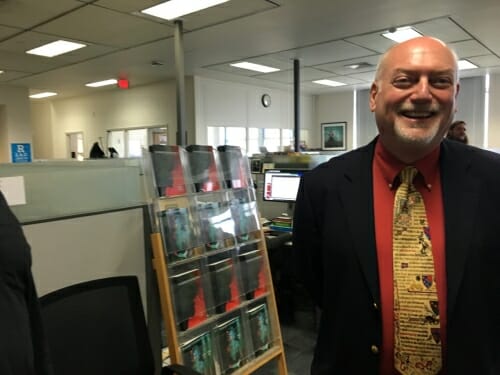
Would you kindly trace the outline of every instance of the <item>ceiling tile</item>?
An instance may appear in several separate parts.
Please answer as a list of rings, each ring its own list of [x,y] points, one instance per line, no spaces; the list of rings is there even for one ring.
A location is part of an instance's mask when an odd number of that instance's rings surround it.
[[[282,83],[290,84],[294,83],[294,70],[286,70],[288,71],[283,71],[266,74],[258,75],[254,77]],[[331,77],[331,73],[315,69],[313,68],[305,67],[300,69],[300,81],[303,82],[310,81]]]
[[[50,22],[35,29],[35,31],[58,35],[85,42],[96,43],[116,47],[128,47],[144,43],[146,41],[151,41],[169,37],[173,35],[173,28],[165,24],[156,23],[144,18],[137,17],[111,10],[101,8],[93,5],[89,5],[63,17]]]
[[[415,28],[419,31],[425,35],[433,36],[440,39],[446,43],[448,43],[472,39],[472,37],[459,26],[449,18],[440,18],[420,23],[415,24]]]
[[[481,67],[485,67],[500,66],[500,58],[494,55],[489,54],[491,55],[480,56],[468,58],[469,61]]]
[[[378,55],[374,55],[356,59],[334,63],[317,65],[316,68],[340,75],[348,75],[356,72],[357,73],[362,72],[371,71],[375,70],[379,59],[381,55],[376,54]],[[347,66],[349,65],[356,64],[361,64],[364,63],[370,64],[367,66],[362,66],[356,69],[353,69]]]
[[[0,82],[7,82],[10,80],[20,78],[29,75],[30,73],[16,71],[10,70],[4,70],[4,69],[0,64],[0,70],[1,70],[5,71],[1,74],[0,75]]]
[[[373,33],[344,39],[352,43],[379,53],[384,53],[387,49],[396,44],[395,42],[391,40],[386,38],[381,35],[382,31]]]
[[[263,0],[254,0],[250,1],[246,0],[232,0],[213,7],[194,13],[183,16],[184,24],[184,28],[191,30],[201,28],[207,26],[239,19],[243,17],[251,15],[276,8],[278,6],[270,2]]]
[[[100,6],[111,9],[126,13],[139,12],[144,9],[148,8],[163,2],[162,0],[99,0],[94,2],[94,5]]]
[[[0,40],[7,38],[18,33],[22,31],[23,30],[19,28],[7,27],[9,26],[0,25]]]
[[[71,0],[22,0],[24,1],[15,0],[13,1],[0,1],[0,24],[27,29],[53,18],[61,14],[82,6],[82,3]]]
[[[373,82],[375,76],[375,72],[373,71],[374,72],[369,72],[357,73],[349,75],[349,77],[350,77],[366,82],[370,83]]]
[[[333,41],[319,44],[312,46],[286,51],[278,53],[280,56],[291,59],[299,58],[304,66],[312,66],[326,63],[351,59],[362,56],[368,56],[373,54],[374,52],[341,40],[338,41]]]
[[[471,41],[466,41],[454,43],[450,43],[449,46],[455,51],[459,58],[467,58],[473,56],[478,56],[490,54],[490,51],[475,40],[469,40]]]

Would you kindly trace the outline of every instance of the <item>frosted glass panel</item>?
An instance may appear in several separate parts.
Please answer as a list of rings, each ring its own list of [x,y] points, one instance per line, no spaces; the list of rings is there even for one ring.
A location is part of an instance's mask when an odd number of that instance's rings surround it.
[[[36,162],[19,164],[0,164],[0,177],[24,176],[27,205],[18,205],[10,207],[22,223],[90,213],[143,205],[146,201],[144,192],[140,164],[142,159],[102,159],[98,160]]]

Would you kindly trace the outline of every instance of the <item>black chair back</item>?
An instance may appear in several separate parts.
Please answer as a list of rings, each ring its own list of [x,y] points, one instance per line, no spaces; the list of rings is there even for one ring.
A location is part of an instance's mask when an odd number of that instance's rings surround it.
[[[55,375],[145,375],[154,374],[154,361],[142,304],[137,277],[133,276],[122,276],[89,281],[66,287],[48,294],[40,298],[44,327],[47,335],[50,353],[53,364]]]

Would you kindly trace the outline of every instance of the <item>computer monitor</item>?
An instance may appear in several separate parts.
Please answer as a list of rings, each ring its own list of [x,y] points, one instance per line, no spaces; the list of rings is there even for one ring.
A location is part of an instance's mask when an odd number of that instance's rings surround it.
[[[272,169],[265,171],[264,176],[263,201],[295,202],[297,194],[301,177],[306,170],[282,170]]]

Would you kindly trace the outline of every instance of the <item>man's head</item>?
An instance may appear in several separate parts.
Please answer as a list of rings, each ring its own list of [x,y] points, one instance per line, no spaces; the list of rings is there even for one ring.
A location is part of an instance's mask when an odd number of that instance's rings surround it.
[[[430,37],[420,37],[395,45],[382,56],[378,66],[375,79],[370,90],[370,110],[374,112],[379,132],[379,139],[387,150],[400,160],[406,163],[411,163],[421,158],[438,146],[446,133],[456,110],[456,99],[459,89],[456,55],[441,41]]]
[[[460,120],[453,122],[449,128],[447,135],[447,138],[450,139],[467,144],[468,144],[468,138],[466,132],[466,124],[463,120]]]

